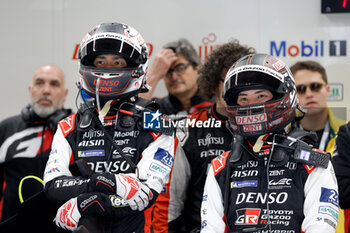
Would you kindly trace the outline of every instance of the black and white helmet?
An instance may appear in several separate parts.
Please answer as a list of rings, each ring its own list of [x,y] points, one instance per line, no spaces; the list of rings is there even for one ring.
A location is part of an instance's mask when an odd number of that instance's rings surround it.
[[[138,94],[145,83],[145,77],[148,65],[148,48],[142,36],[133,28],[127,25],[118,23],[104,23],[94,27],[90,32],[88,32],[82,40],[79,50],[80,68],[80,83],[84,92],[94,98],[98,92],[99,99],[105,100],[129,98]],[[96,56],[102,54],[114,54],[122,56],[127,61],[127,67],[118,69],[114,68],[98,68],[93,66],[93,62]]]
[[[293,75],[284,62],[268,54],[252,54],[241,58],[231,67],[227,73],[224,84],[223,96],[227,105],[228,119],[231,130],[244,136],[256,136],[266,134],[272,132],[278,132],[288,125],[294,119],[298,105],[298,100],[296,94],[296,87]],[[267,102],[244,106],[237,105],[238,94],[242,91],[251,89],[267,89],[273,94],[273,98]]]

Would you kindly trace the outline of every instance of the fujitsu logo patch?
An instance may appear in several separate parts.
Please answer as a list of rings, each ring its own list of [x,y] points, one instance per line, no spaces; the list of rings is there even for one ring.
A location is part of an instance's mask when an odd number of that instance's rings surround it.
[[[256,225],[258,224],[258,220],[260,215],[261,209],[243,208],[244,209],[240,209],[236,210],[237,218],[235,225]]]
[[[253,115],[249,116],[236,116],[236,121],[237,125],[254,124],[264,122],[268,121],[267,120],[267,115],[266,113],[262,113],[262,114]]]

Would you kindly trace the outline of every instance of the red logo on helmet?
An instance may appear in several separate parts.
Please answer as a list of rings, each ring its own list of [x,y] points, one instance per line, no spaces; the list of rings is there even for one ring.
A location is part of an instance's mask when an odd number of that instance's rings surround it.
[[[273,68],[277,71],[285,67],[285,63],[280,60],[279,60],[273,64],[272,65]]]
[[[248,116],[236,116],[236,121],[237,125],[250,124],[265,122],[267,121],[267,117],[266,113],[262,113],[264,114],[260,114]]]
[[[260,124],[257,124],[253,125],[247,125],[243,126],[243,130],[244,132],[248,132],[261,131],[262,129],[262,125]]]
[[[112,86],[117,87],[119,85],[119,81],[115,80],[100,80],[99,82],[99,86],[102,87],[110,87]],[[97,81],[98,80],[94,80],[93,85],[96,85]]]

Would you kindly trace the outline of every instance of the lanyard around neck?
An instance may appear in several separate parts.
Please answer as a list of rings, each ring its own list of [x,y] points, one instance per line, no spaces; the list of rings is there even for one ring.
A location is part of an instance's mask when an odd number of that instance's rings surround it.
[[[329,134],[330,128],[329,130],[330,126],[329,128],[329,122],[327,121],[324,129],[323,132],[321,139],[320,144],[318,149],[325,151],[326,149],[326,145],[328,141]]]

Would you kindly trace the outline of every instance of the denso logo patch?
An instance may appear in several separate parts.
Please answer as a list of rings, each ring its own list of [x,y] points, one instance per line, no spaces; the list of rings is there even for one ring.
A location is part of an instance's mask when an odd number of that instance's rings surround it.
[[[159,161],[166,166],[170,168],[173,166],[173,158],[168,151],[165,150],[161,148],[158,148],[158,149],[154,156],[154,159]]]
[[[338,207],[338,195],[337,191],[333,189],[329,189],[327,188],[321,187],[321,191],[320,202],[330,203]]]
[[[236,121],[237,125],[251,124],[262,123],[260,122],[265,122],[267,121],[267,117],[266,113],[262,113],[264,114],[260,114],[249,116],[236,116]]]

